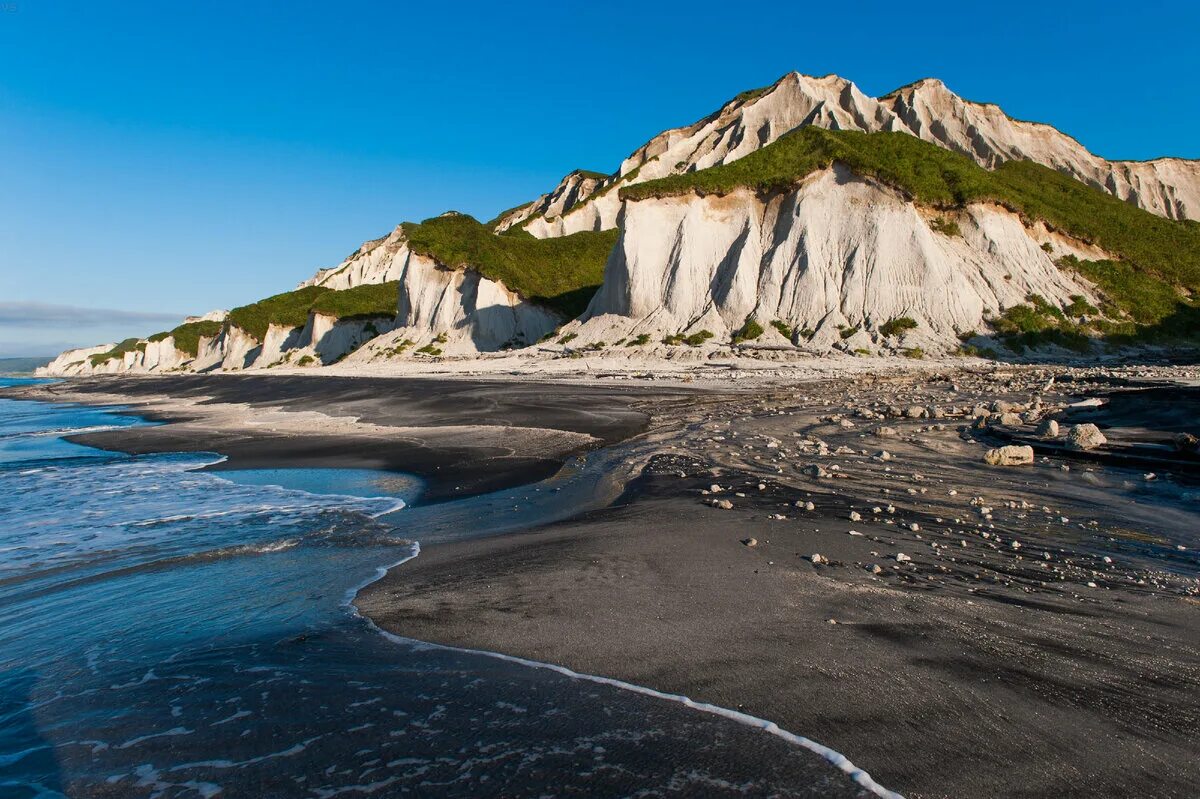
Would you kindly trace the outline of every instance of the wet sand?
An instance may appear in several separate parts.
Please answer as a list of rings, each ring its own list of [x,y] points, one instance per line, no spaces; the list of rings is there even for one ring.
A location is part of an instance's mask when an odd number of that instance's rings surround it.
[[[89,446],[134,454],[166,451],[217,452],[228,459],[212,469],[303,467],[371,468],[414,474],[426,483],[418,502],[425,504],[487,493],[548,478],[572,455],[621,440],[644,430],[651,420],[650,410],[684,402],[693,393],[685,389],[645,386],[615,388],[521,383],[510,381],[361,378],[323,376],[183,375],[179,376],[89,378],[10,390],[7,397],[126,405],[132,413],[165,425],[82,434],[68,439]]]

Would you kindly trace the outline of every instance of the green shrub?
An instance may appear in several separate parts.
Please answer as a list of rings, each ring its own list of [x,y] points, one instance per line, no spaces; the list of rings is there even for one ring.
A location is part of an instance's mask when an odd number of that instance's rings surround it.
[[[573,340],[578,337],[578,334],[574,332],[570,332],[562,336],[558,341],[558,345],[565,345],[569,343]]]
[[[986,347],[979,347],[971,345],[962,345],[957,349],[957,354],[969,357],[976,357],[993,360],[999,360],[1000,356],[996,350]]]
[[[815,337],[816,333],[813,329],[805,328],[799,331],[799,337],[806,340],[810,340]]]
[[[443,351],[432,343],[429,343],[415,351],[418,353],[436,357],[441,355]]]
[[[315,358],[309,354],[305,354],[298,359],[297,364],[298,366],[303,367],[307,366],[315,362]]]
[[[946,236],[959,237],[962,235],[961,230],[956,220],[950,219],[943,217],[936,217],[930,223],[931,229]]]
[[[707,330],[702,330],[683,339],[683,343],[693,347],[700,346],[708,340],[714,337],[713,333]]]
[[[1021,304],[1006,309],[1002,315],[989,321],[1005,346],[1016,353],[1051,345],[1057,346],[1081,353],[1091,351],[1092,341],[1083,328],[1068,319],[1061,309],[1050,305],[1041,295],[1031,294],[1026,297],[1028,305]]]
[[[1069,316],[1076,317],[1088,315],[1092,316],[1099,315],[1100,311],[1094,306],[1087,302],[1083,296],[1079,295],[1071,295],[1071,303],[1063,308],[1064,313]]]
[[[914,359],[923,359],[925,356],[925,352],[919,347],[912,348],[904,349],[903,353],[906,357]]]
[[[764,331],[762,327],[756,320],[751,317],[747,317],[742,325],[733,335],[732,340],[734,344],[758,339],[762,335]]]
[[[629,341],[625,346],[629,347],[638,346],[645,346],[650,340],[650,336],[647,334],[639,334],[637,337]]]
[[[858,325],[851,327],[847,327],[839,325],[840,336],[842,340],[848,339],[857,334],[862,327]]]
[[[791,340],[793,336],[793,330],[791,327],[781,320],[776,319],[770,323],[783,337]]]
[[[900,335],[910,330],[915,329],[918,325],[916,321],[908,317],[899,317],[891,319],[880,327],[879,332],[884,336],[893,336]]]

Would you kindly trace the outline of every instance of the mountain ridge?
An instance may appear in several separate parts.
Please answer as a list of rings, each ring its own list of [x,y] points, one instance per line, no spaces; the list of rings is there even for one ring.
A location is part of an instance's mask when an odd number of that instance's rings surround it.
[[[923,78],[871,99],[852,82],[833,73],[819,78],[790,71],[768,86],[741,93],[695,123],[660,132],[624,159],[607,184],[648,180],[674,173],[725,164],[744,156],[799,127],[811,125],[833,129],[905,132],[974,158],[981,166],[992,167],[1007,160],[1034,160],[1167,218],[1200,219],[1200,161],[1164,156],[1143,161],[1107,160],[1088,151],[1081,142],[1047,124],[1010,118],[997,104],[967,100],[953,93],[940,78]],[[616,204],[609,202],[575,224],[533,224],[527,229],[540,237],[615,226]],[[1031,141],[1007,141],[996,132],[977,143],[978,147],[968,146],[982,125],[995,129],[998,115],[1022,137],[1053,139],[1051,150],[1035,147]],[[936,136],[928,112],[939,104],[938,120],[971,117],[955,135]],[[497,224],[499,231],[520,224],[534,215],[523,205]],[[587,201],[586,196],[574,204],[566,204],[558,220]],[[752,129],[756,131],[757,145],[745,135]],[[1157,175],[1159,168],[1180,174]],[[978,118],[982,111],[992,118]]]

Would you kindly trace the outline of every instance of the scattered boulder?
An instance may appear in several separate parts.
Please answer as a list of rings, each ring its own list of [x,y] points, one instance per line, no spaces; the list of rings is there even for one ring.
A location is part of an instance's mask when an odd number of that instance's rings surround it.
[[[729,510],[733,508],[733,505],[731,501],[726,499],[718,500],[713,502],[713,506],[719,509]]]
[[[895,437],[900,434],[896,428],[889,426],[881,426],[875,429],[874,434],[878,437]]]
[[[1057,438],[1060,434],[1059,426],[1057,421],[1053,419],[1045,419],[1040,423],[1035,432],[1039,437],[1046,438]]]
[[[1006,426],[1018,426],[1023,423],[1022,418],[1017,414],[1013,412],[1005,412],[1000,414],[998,421],[999,424]]]
[[[912,560],[910,556],[902,552],[898,552],[895,556],[895,560],[899,563],[904,563],[909,562]]]
[[[742,544],[747,547],[756,547],[758,543],[756,538],[751,537],[740,540]]]
[[[1095,424],[1084,423],[1073,426],[1066,436],[1066,444],[1069,449],[1088,451],[1107,444],[1107,440]]]
[[[801,470],[804,475],[818,479],[827,478],[830,473],[818,464],[810,464]]]
[[[827,565],[829,562],[828,558],[818,553],[814,553],[810,558],[810,561],[815,565]]]
[[[913,405],[905,409],[904,414],[907,418],[916,419],[926,418],[928,415],[928,411],[925,407]]]
[[[1034,463],[1034,451],[1031,446],[1023,445],[1008,445],[999,448],[989,449],[984,456],[985,463],[994,466],[1011,466],[1028,465]]]

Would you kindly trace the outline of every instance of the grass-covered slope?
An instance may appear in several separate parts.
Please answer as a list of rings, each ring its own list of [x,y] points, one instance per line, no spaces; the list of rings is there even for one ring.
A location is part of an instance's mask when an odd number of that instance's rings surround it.
[[[1200,294],[1200,226],[1158,217],[1046,167],[1030,162],[1009,162],[991,171],[958,154],[903,133],[866,133],[805,127],[784,136],[774,143],[732,163],[622,188],[621,198],[634,200],[687,194],[723,194],[745,187],[766,194],[788,190],[808,175],[838,162],[861,176],[875,178],[902,191],[919,204],[944,209],[960,208],[974,202],[994,201],[1030,219],[1042,219],[1056,229],[1095,244],[1120,257],[1120,262],[1066,263],[1097,283],[1119,307],[1141,324],[1156,324],[1195,307],[1181,296]]]
[[[336,317],[343,320],[362,320],[394,317],[397,313],[399,284],[397,280],[380,284],[367,284],[339,291],[331,291],[320,296],[312,303],[311,310],[322,315]]]
[[[241,329],[259,341],[263,341],[271,324],[287,327],[301,327],[306,324],[311,307],[318,298],[332,291],[328,288],[317,286],[310,286],[300,289],[275,295],[253,303],[232,309],[227,318],[227,324]]]
[[[109,351],[92,355],[88,358],[93,367],[99,366],[110,360],[123,357],[127,353],[138,349],[145,350],[145,344],[136,338],[128,338],[117,344]]]
[[[410,248],[415,252],[426,255],[451,268],[474,268],[487,278],[500,282],[526,299],[550,308],[568,318],[573,318],[582,312],[602,281],[605,262],[619,235],[617,230],[578,233],[560,238],[538,239],[528,235],[496,235],[489,228],[467,215],[454,214],[403,225]]]
[[[231,310],[227,319],[228,325],[238,327],[259,341],[264,339],[270,324],[285,327],[303,327],[307,322],[310,311],[345,319],[359,319],[388,317],[396,315],[398,298],[398,282],[390,282],[385,284],[364,285],[340,291],[318,286],[312,286],[272,296],[254,303]]]
[[[203,320],[183,324],[170,331],[156,334],[150,337],[148,341],[155,342],[163,340],[170,336],[174,338],[174,345],[176,349],[193,357],[197,356],[199,349],[199,342],[202,337],[209,338],[214,338],[222,331],[223,323],[209,320]]]

